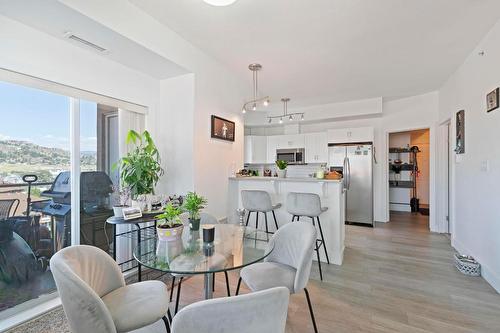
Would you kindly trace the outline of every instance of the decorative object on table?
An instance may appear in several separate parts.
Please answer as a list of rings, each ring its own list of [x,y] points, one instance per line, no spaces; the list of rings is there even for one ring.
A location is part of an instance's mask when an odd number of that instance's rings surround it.
[[[278,178],[285,178],[286,176],[286,171],[288,164],[288,162],[283,160],[277,160],[276,163],[277,168],[276,173],[277,171]]]
[[[213,243],[215,238],[215,226],[213,225],[205,225],[202,227],[203,233],[203,242],[206,243]]]
[[[124,157],[119,160],[113,167],[113,169],[120,168],[120,177],[122,185],[130,188],[132,199],[137,200],[138,196],[143,195],[147,196],[155,193],[154,188],[165,171],[161,168],[161,162],[159,152],[147,130],[140,134],[134,130],[130,130],[127,135],[126,141],[127,145],[134,145],[133,149]]]
[[[269,169],[265,169],[264,172],[264,177],[271,177],[272,175],[272,171]]]
[[[246,210],[241,208],[238,208],[236,211],[238,218],[240,227],[245,225],[244,220],[244,218],[246,214]]]
[[[234,142],[235,138],[235,123],[232,121],[218,117],[219,116],[211,115],[211,137],[228,141]]]
[[[119,217],[119,218],[123,217],[123,209],[129,207],[128,202],[129,204],[131,192],[129,187],[127,187],[113,186],[113,193],[114,191],[113,199],[116,203],[113,206],[114,217]]]
[[[499,106],[499,98],[500,88],[497,88],[491,92],[487,95],[487,112],[490,112],[498,108]]]
[[[473,276],[480,276],[481,274],[481,269],[480,265],[474,258],[470,256],[460,255],[456,252],[454,256],[455,261],[455,265],[458,270],[462,273],[466,275]]]
[[[183,228],[184,226],[180,218],[183,210],[179,207],[175,207],[172,203],[168,203],[164,209],[163,213],[156,216],[158,220],[157,225],[157,234],[160,241],[174,241],[179,239],[182,235]]]
[[[330,171],[329,173],[325,175],[325,179],[332,180],[338,180],[342,179],[342,174],[340,172],[336,171]]]
[[[245,113],[249,110],[247,109],[250,105],[252,111],[256,111],[258,104],[262,103],[263,106],[267,107],[270,102],[269,96],[262,97],[258,98],[258,72],[262,69],[262,65],[257,63],[251,63],[248,67],[251,72],[252,72],[253,76],[253,99],[249,101],[245,102],[242,108],[242,113],[246,114]]]
[[[466,111],[462,110],[456,113],[456,146],[455,150],[456,154],[464,154],[465,152],[465,112]]]
[[[122,209],[122,215],[124,220],[129,220],[138,218],[142,217],[142,212],[140,208],[134,207],[128,207]]]
[[[200,214],[201,210],[205,208],[207,201],[203,196],[199,195],[195,192],[188,192],[184,199],[183,209],[189,213],[189,221],[191,230],[195,231],[199,230],[200,222]]]
[[[325,173],[323,165],[322,167],[321,165],[315,173],[315,178],[320,179],[324,179],[325,177]]]
[[[287,105],[290,100],[290,98],[285,97],[280,100],[283,102],[283,113],[282,115],[272,116],[268,116],[268,123],[271,123],[273,119],[275,119],[279,118],[279,123],[281,124],[283,123],[283,119],[289,119],[287,120],[292,121],[294,120],[294,116],[299,117],[300,121],[304,120],[304,113],[302,112],[288,113],[288,109]]]

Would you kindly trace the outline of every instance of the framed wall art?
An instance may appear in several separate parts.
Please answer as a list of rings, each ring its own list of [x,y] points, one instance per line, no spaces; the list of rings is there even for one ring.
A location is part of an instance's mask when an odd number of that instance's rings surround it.
[[[223,140],[234,142],[235,138],[235,123],[226,119],[224,119],[214,115],[211,115],[211,137]]]
[[[462,110],[457,112],[456,117],[456,146],[455,150],[456,154],[464,154],[465,152],[465,112],[466,111]]]
[[[498,108],[499,108],[499,96],[500,88],[496,88],[496,89],[488,94],[487,95],[487,112],[490,112]]]

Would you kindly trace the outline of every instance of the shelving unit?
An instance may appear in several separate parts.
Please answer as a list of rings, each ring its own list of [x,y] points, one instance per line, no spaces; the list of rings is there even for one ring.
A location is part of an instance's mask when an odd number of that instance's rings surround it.
[[[397,154],[397,158],[393,158],[392,160],[399,159],[401,154],[409,154],[409,160],[407,163],[397,164],[389,162],[389,168],[390,172],[394,172],[393,169],[396,165],[400,167],[400,172],[411,172],[410,176],[410,180],[389,180],[389,188],[402,188],[411,189],[412,193],[411,197],[416,198],[417,194],[416,179],[418,170],[417,159],[417,155],[420,151],[417,146],[417,149],[405,148],[389,148],[389,154]],[[411,203],[390,202],[390,204],[409,205]]]

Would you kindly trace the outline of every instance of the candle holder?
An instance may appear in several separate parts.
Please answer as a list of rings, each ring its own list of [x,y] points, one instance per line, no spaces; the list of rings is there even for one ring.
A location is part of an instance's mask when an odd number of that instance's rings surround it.
[[[206,243],[212,243],[214,242],[215,234],[215,227],[212,225],[206,225],[204,226],[203,227],[203,242]]]

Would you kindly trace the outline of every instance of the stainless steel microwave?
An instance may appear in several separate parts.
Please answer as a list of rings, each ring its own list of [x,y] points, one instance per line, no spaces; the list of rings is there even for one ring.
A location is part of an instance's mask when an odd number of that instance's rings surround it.
[[[276,159],[279,160],[283,160],[287,162],[291,165],[304,164],[305,164],[305,149],[303,148],[296,148],[292,149],[277,149],[276,154]]]

